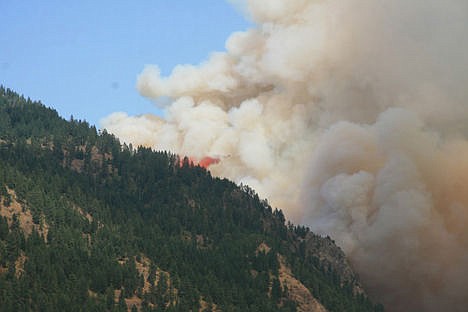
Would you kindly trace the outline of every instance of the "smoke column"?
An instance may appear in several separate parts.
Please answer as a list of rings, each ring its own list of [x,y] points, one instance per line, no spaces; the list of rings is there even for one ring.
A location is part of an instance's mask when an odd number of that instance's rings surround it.
[[[168,77],[162,77],[157,66],[147,66],[139,76],[137,86],[142,95],[156,100],[161,97],[172,99],[164,108],[165,118],[150,115],[130,116],[124,113],[115,113],[102,120],[102,126],[126,141],[201,159],[206,156],[221,159],[209,167],[213,174],[250,185],[273,205],[283,209],[290,220],[310,226],[313,231],[333,237],[346,253],[372,296],[386,305],[388,311],[466,311],[468,282],[468,2],[464,0],[247,0],[239,4],[256,26],[248,31],[234,33],[227,39],[225,52],[213,53],[202,65],[178,65]]]

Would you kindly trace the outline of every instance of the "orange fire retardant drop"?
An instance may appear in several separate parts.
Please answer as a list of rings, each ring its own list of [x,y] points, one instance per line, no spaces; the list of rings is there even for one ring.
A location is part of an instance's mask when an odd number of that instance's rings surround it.
[[[188,157],[189,164],[193,165],[197,165],[206,169],[207,168],[211,165],[214,164],[216,164],[220,162],[220,159],[207,156],[205,157],[204,157],[198,161],[195,159],[191,157]],[[181,159],[179,165],[180,166],[184,165],[183,164],[183,159]]]
[[[198,165],[204,168],[208,168],[210,165],[219,163],[220,161],[220,159],[219,158],[215,158],[207,156],[207,157],[202,158],[198,163]]]

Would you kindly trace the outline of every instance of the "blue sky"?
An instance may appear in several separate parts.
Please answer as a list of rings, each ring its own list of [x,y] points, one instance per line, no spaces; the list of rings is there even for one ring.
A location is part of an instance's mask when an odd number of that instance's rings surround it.
[[[242,15],[225,0],[138,0],[134,1],[86,0],[73,1],[43,0],[1,0],[0,5],[0,78],[1,84],[55,109],[65,118],[85,119],[92,124],[98,125],[98,120],[115,111],[124,111],[130,114],[158,113],[157,108],[148,100],[140,96],[135,88],[136,78],[146,64],[157,64],[166,76],[176,64],[197,64],[206,59],[212,51],[223,51],[225,41],[233,31],[248,29],[249,25]]]

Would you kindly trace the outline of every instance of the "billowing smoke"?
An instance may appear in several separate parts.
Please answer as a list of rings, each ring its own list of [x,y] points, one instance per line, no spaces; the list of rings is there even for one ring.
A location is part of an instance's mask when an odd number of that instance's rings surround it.
[[[315,232],[332,236],[348,255],[370,293],[391,311],[466,311],[468,282],[468,2],[464,0],[246,0],[242,5],[257,27],[246,31],[232,34],[226,44],[226,52],[212,54],[206,62],[197,66],[185,65],[177,66],[169,77],[161,77],[157,66],[147,66],[139,77],[137,85],[142,95],[155,99],[170,99],[163,118],[148,115],[138,116],[116,113],[103,120],[103,126],[125,141],[171,151],[199,159],[208,156],[220,161],[209,166],[213,174],[251,185],[274,206],[281,207],[292,221],[309,225]]]

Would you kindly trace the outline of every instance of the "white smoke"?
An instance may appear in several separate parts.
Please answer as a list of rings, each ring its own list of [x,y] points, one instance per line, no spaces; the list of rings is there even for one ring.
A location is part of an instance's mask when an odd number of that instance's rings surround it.
[[[256,24],[256,28],[232,34],[226,43],[226,52],[214,53],[204,64],[177,66],[169,77],[162,77],[156,65],[147,67],[139,77],[137,85],[142,95],[155,99],[166,97],[173,99],[165,108],[165,117],[113,114],[102,121],[103,126],[123,140],[198,158],[205,156],[220,157],[222,161],[209,167],[213,174],[251,185],[273,205],[283,209],[290,220],[311,226],[313,231],[332,236],[348,255],[371,293],[391,311],[464,311],[468,301],[465,291],[468,283],[468,2],[460,0],[315,0],[248,0],[243,2],[245,11]]]

